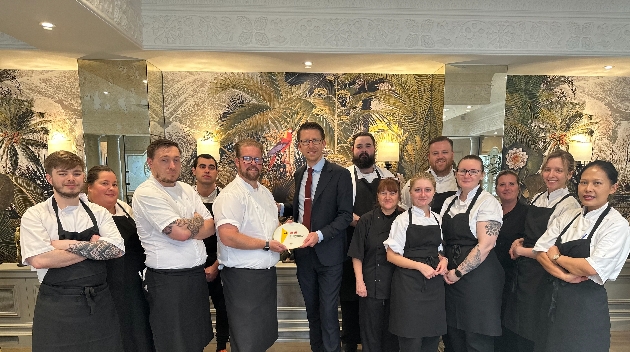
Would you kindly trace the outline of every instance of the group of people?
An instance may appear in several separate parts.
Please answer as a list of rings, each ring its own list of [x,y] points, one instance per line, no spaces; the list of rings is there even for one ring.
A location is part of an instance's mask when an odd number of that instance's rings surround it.
[[[41,284],[33,322],[33,351],[202,351],[213,338],[209,301],[215,306],[217,351],[225,350],[229,340],[232,352],[265,351],[278,339],[276,264],[287,247],[272,238],[280,216],[290,216],[309,230],[301,247],[293,250],[297,271],[297,279],[305,302],[311,351],[355,351],[360,343],[363,351],[437,351],[441,336],[447,351],[608,351],[610,323],[604,282],[616,279],[630,251],[630,228],[627,221],[608,204],[608,196],[616,191],[618,174],[611,163],[597,160],[585,166],[579,176],[578,201],[570,195],[566,187],[575,169],[571,154],[559,150],[548,155],[540,172],[548,188],[526,204],[520,197],[518,175],[511,171],[501,171],[496,180],[498,200],[480,186],[484,175],[483,161],[476,155],[464,156],[453,169],[453,141],[443,136],[429,142],[429,169],[411,178],[402,188],[392,173],[375,165],[376,140],[370,133],[361,132],[352,137],[352,165],[346,169],[324,158],[326,143],[324,129],[316,122],[306,122],[297,129],[297,145],[307,164],[295,172],[294,202],[277,204],[269,190],[260,183],[264,151],[261,143],[247,138],[234,144],[236,177],[223,188],[217,186],[218,164],[211,154],[198,154],[193,163],[194,187],[180,182],[181,152],[176,142],[160,138],[147,147],[147,161],[152,176],[135,190],[131,207],[118,200],[117,176],[106,165],[90,168],[84,189],[84,163],[77,155],[63,151],[50,154],[45,161],[46,178],[53,188],[53,196],[28,210],[21,219],[22,258],[37,270]],[[342,310],[342,330],[338,318],[339,302]]]

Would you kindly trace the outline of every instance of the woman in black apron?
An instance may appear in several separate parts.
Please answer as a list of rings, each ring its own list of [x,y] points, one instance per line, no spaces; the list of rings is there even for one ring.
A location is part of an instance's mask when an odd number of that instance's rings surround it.
[[[90,201],[107,209],[112,215],[114,221],[125,243],[125,253],[123,257],[107,261],[107,281],[109,285],[119,319],[124,348],[125,352],[146,352],[155,351],[149,321],[149,307],[144,295],[140,273],[145,269],[145,255],[138,236],[133,218],[129,215],[131,208],[118,200],[118,190],[116,176],[108,166],[94,166],[87,173],[87,194]]]
[[[608,196],[616,191],[618,174],[611,162],[597,160],[586,165],[581,174],[578,186],[578,195],[584,207],[581,211],[572,211],[564,214],[553,223],[545,234],[539,239],[534,248],[539,253],[537,259],[550,275],[545,287],[540,313],[542,318],[536,341],[535,351],[574,351],[607,352],[610,348],[610,320],[607,295],[604,283],[609,280],[615,280],[621,270],[630,251],[630,227],[627,220],[608,204]]]
[[[425,172],[413,178],[410,183],[410,194],[413,206],[407,211],[397,217],[392,226],[389,237],[384,243],[387,250],[387,259],[396,266],[392,279],[391,294],[390,332],[397,336],[401,352],[432,352],[437,351],[440,336],[446,333],[445,290],[442,275],[447,271],[447,259],[440,254],[442,239],[439,216],[429,210],[435,191],[435,180],[431,174]]]
[[[579,203],[569,193],[567,185],[574,171],[574,160],[571,154],[562,150],[558,150],[549,154],[542,166],[541,175],[547,187],[547,191],[534,196],[528,211],[527,217],[524,223],[525,227],[524,237],[514,241],[509,253],[515,261],[514,278],[506,299],[505,320],[505,327],[516,335],[516,346],[519,352],[531,352],[534,348],[534,341],[539,323],[539,316],[538,312],[542,299],[540,289],[546,276],[546,272],[536,260],[532,248],[554,219],[564,212],[580,208]]]
[[[519,200],[520,190],[518,174],[511,170],[503,170],[497,176],[495,182],[496,192],[501,202],[501,206],[503,211],[503,223],[496,243],[495,252],[505,272],[505,280],[503,291],[501,310],[502,324],[502,336],[495,340],[495,351],[508,352],[513,352],[516,345],[516,335],[509,330],[505,328],[504,319],[506,300],[509,296],[514,278],[515,272],[515,262],[510,256],[509,251],[512,244],[515,240],[524,236],[524,225],[528,210],[528,205]]]
[[[484,176],[482,159],[475,155],[467,155],[459,162],[456,177],[460,189],[455,196],[446,200],[442,212],[442,228],[449,271],[443,276],[446,284],[446,308],[449,346],[454,352],[479,351],[490,352],[494,350],[494,336],[501,336],[501,323],[500,319],[502,295],[504,283],[504,273],[495,253],[494,248],[502,222],[502,211],[499,203],[491,194],[483,190],[480,183]]]
[[[361,336],[362,351],[367,352],[395,352],[399,351],[397,338],[389,332],[390,295],[391,281],[394,266],[387,261],[386,254],[382,243],[388,238],[393,221],[403,211],[397,209],[400,198],[398,181],[391,179],[385,179],[380,182],[377,191],[377,195],[379,207],[364,214],[357,223],[353,238],[348,253],[352,259],[356,280],[356,293],[359,297],[359,317]]]

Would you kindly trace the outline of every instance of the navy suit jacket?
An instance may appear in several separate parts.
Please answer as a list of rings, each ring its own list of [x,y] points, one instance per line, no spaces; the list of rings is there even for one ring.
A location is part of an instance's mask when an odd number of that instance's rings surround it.
[[[311,213],[311,232],[321,231],[324,239],[313,247],[321,265],[330,266],[343,263],[345,256],[346,229],[352,221],[353,206],[352,201],[352,181],[350,173],[347,169],[326,160],[321,173],[315,192]],[[303,166],[295,172],[295,195],[293,201],[293,218],[297,221],[299,213],[299,193],[302,180],[307,166]],[[294,253],[297,261],[300,256],[308,255],[308,249],[295,249]]]

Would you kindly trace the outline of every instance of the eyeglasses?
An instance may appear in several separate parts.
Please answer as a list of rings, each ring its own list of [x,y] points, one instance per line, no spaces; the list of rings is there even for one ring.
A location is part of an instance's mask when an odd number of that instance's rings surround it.
[[[309,140],[299,140],[300,145],[304,146],[308,146],[311,142],[314,146],[317,146],[321,144],[323,140],[321,139],[311,139]]]
[[[456,171],[458,175],[463,176],[467,174],[467,173],[471,176],[476,176],[481,173],[481,170],[477,169],[469,169],[471,170],[463,169],[459,169]]]
[[[247,164],[255,163],[259,165],[261,165],[263,162],[263,158],[257,157],[246,156],[242,156],[241,159],[242,159],[244,163],[249,163]]]

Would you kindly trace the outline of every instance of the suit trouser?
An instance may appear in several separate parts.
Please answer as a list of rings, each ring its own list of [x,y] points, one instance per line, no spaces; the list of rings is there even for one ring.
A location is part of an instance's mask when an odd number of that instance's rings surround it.
[[[338,303],[342,274],[342,263],[331,266],[325,266],[321,264],[313,248],[306,248],[310,252],[306,255],[296,256],[297,277],[305,302],[309,324],[309,334],[311,349],[317,352],[323,351],[334,352],[340,351],[340,337],[338,313]]]

